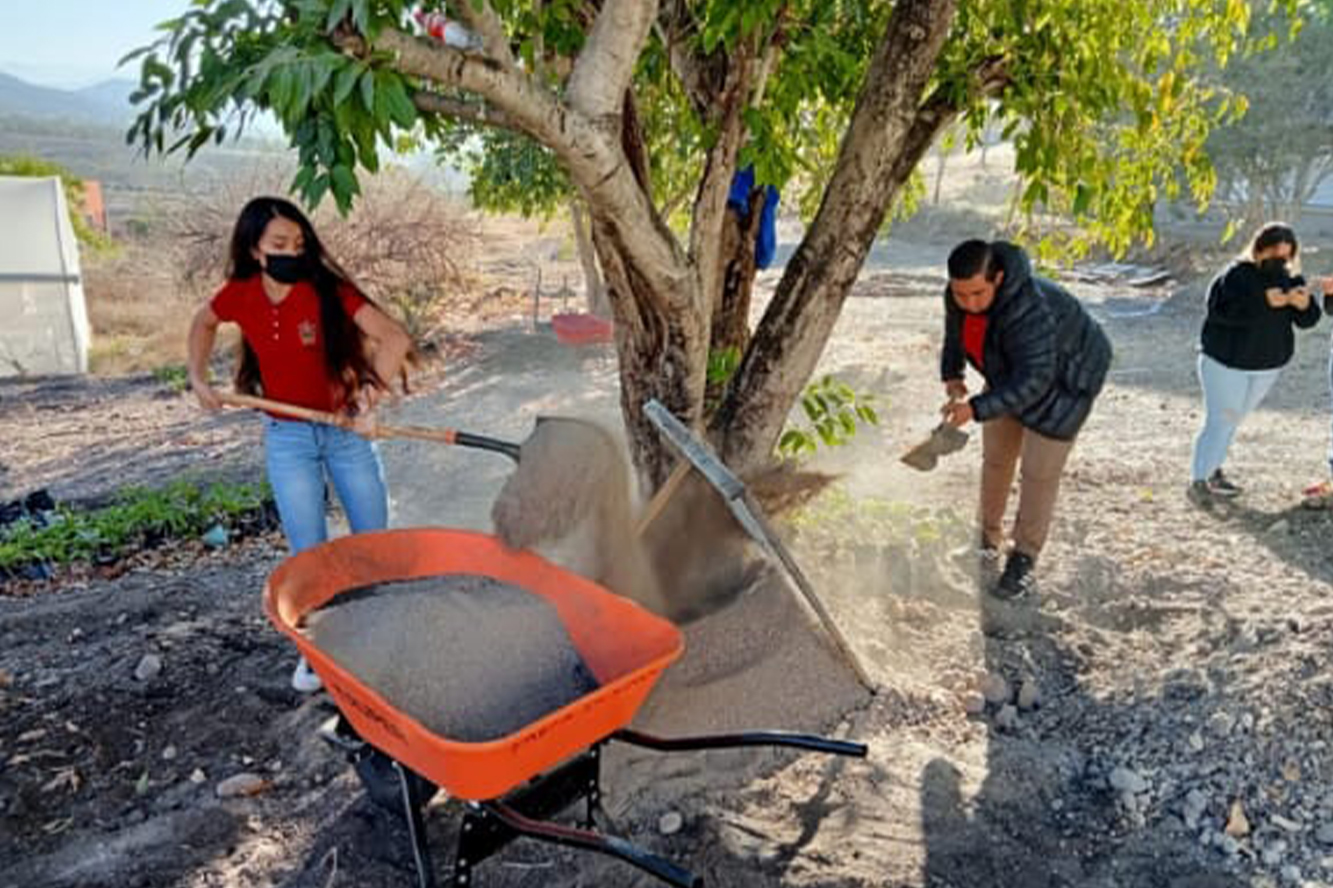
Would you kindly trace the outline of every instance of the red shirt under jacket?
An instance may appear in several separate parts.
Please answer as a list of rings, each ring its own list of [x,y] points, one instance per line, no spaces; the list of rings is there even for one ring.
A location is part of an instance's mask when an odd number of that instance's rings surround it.
[[[264,292],[261,274],[250,278],[229,280],[210,301],[211,308],[220,320],[238,323],[245,339],[257,355],[264,396],[270,399],[321,411],[336,411],[342,408],[346,396],[342,384],[330,376],[326,366],[318,295],[309,282],[296,283],[280,303],[274,304]],[[350,285],[342,285],[339,291],[343,306],[349,317],[353,317],[368,301]]]
[[[985,337],[988,324],[988,316],[983,313],[965,313],[963,318],[962,333],[962,344],[965,353],[974,366],[979,371],[983,369],[983,358]]]

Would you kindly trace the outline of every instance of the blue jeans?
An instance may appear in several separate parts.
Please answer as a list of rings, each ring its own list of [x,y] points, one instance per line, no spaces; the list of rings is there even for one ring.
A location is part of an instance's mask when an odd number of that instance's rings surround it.
[[[388,495],[378,451],[373,443],[353,432],[324,424],[264,417],[264,425],[267,474],[273,491],[285,535],[293,552],[298,552],[323,542],[328,538],[326,515],[326,477],[332,481],[354,533],[384,529],[388,521]]]
[[[1201,353],[1198,360],[1198,372],[1205,399],[1205,423],[1194,443],[1192,466],[1192,480],[1206,480],[1222,465],[1241,421],[1258,406],[1280,376],[1281,368],[1253,371],[1231,368]]]

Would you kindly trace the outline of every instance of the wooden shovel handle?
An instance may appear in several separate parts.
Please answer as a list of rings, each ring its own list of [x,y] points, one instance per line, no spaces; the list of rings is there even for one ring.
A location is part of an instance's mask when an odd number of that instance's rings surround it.
[[[517,461],[519,457],[520,445],[450,428],[434,428],[415,426],[378,425],[371,436],[378,438],[407,438],[425,440],[457,446],[471,447],[499,452]],[[230,392],[219,392],[219,400],[228,405],[257,409],[304,420],[349,429],[353,427],[353,420],[347,416],[298,406],[254,396]]]

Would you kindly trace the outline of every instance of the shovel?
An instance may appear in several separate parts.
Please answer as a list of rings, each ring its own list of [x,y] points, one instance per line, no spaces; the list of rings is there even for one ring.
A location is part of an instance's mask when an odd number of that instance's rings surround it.
[[[375,438],[408,438],[433,441],[446,444],[487,450],[505,455],[517,462],[523,447],[519,444],[448,428],[432,428],[417,426],[402,426],[378,425],[373,433]],[[223,392],[218,397],[223,403],[234,406],[258,409],[298,419],[350,429],[354,421],[348,416],[293,405],[244,394]]]
[[[969,437],[967,433],[947,423],[941,423],[933,429],[928,438],[912,448],[901,457],[901,461],[911,467],[920,471],[931,471],[936,467],[939,457],[954,453],[963,448],[967,442]]]

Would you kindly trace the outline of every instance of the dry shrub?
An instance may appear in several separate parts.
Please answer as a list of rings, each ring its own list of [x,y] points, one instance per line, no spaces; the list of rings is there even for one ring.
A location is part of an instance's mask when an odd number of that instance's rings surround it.
[[[111,253],[84,256],[83,264],[85,292],[93,337],[89,358],[93,372],[106,375],[142,371],[185,362],[186,337],[194,305],[188,293],[182,292],[166,258],[145,243],[130,241]]]
[[[94,372],[106,374],[140,371],[183,364],[186,356],[186,337],[192,313],[223,283],[231,232],[240,210],[249,199],[262,194],[284,195],[293,171],[268,164],[232,178],[206,192],[163,196],[141,207],[128,235],[109,254],[84,256],[86,291],[94,336],[92,359]],[[330,253],[363,289],[383,307],[402,320],[418,343],[429,345],[452,314],[469,312],[476,288],[466,262],[476,253],[477,223],[466,207],[398,169],[363,179],[364,193],[347,219],[340,216],[329,202],[314,213],[312,221]],[[229,334],[223,337],[224,345],[235,338]]]
[[[389,170],[363,180],[363,193],[346,219],[327,202],[313,214],[312,221],[329,253],[365,292],[403,321],[418,343],[432,340],[450,313],[468,310],[472,288],[465,260],[473,254],[477,238],[476,223],[465,206],[445,196],[402,170]],[[232,180],[212,195],[167,213],[166,231],[179,252],[180,281],[189,289],[206,293],[224,278],[231,229],[240,210],[250,198],[264,194],[283,195],[289,176],[277,171]]]

